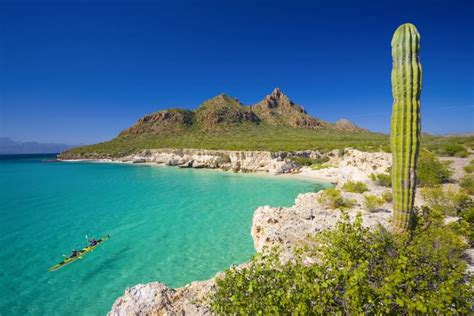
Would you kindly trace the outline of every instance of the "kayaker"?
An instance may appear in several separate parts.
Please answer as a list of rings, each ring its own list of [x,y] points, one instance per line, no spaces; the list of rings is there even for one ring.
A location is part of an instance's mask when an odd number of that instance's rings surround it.
[[[93,238],[90,240],[89,241],[90,245],[88,246],[92,246],[90,247],[97,245],[98,241]]]
[[[78,256],[79,255],[79,251],[75,250],[73,250],[71,255],[70,258],[74,258]]]

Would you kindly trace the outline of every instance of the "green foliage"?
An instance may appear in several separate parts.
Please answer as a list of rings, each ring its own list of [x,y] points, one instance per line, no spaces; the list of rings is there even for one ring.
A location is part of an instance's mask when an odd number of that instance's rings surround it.
[[[389,314],[396,315],[429,314],[449,315],[456,314],[470,314],[472,305],[473,287],[463,273],[467,264],[460,258],[466,246],[459,233],[463,230],[460,224],[455,223],[442,227],[442,218],[424,213],[417,221],[417,225],[412,234],[393,234],[381,228],[374,230],[364,229],[360,215],[351,223],[346,214],[333,230],[318,232],[307,247],[298,251],[294,261],[282,265],[278,258],[278,252],[272,251],[267,255],[255,257],[246,267],[228,269],[222,278],[216,279],[217,290],[212,299],[212,308],[215,313],[225,315],[259,315],[263,314],[300,315],[362,315]],[[316,258],[317,264],[308,265],[302,263],[305,256]]]
[[[472,205],[472,200],[468,194],[462,189],[457,188],[453,185],[449,185],[444,187],[424,188],[421,190],[421,194],[427,206],[432,209],[436,211],[442,212],[447,215],[454,216],[458,215],[465,209]]]
[[[342,190],[347,191],[345,192],[359,193],[363,193],[369,190],[366,184],[362,182],[358,181],[348,181],[342,186]]]
[[[474,174],[467,174],[462,178],[461,178],[459,183],[461,187],[465,189],[469,194],[474,195]]]
[[[389,203],[393,201],[393,195],[391,191],[389,190],[387,190],[382,193],[382,197],[384,200],[384,201]]]
[[[474,246],[474,206],[472,205],[462,210],[459,212],[459,216],[466,222],[468,226],[467,231],[467,236],[471,246]]]
[[[462,157],[463,158],[468,156],[468,152],[464,146],[458,143],[450,143],[443,146],[443,154],[450,156]]]
[[[422,187],[436,186],[443,183],[447,182],[452,174],[452,170],[449,166],[449,162],[442,162],[438,159],[434,153],[425,150],[421,151],[418,159],[417,170],[417,184]]]
[[[363,204],[364,208],[365,209],[371,212],[372,212],[378,209],[385,203],[385,199],[382,197],[381,197],[374,195],[366,194],[368,195],[364,195],[364,200]]]
[[[327,209],[346,209],[354,207],[355,201],[350,199],[346,199],[342,196],[341,191],[335,188],[328,188],[321,192],[321,193],[318,197],[318,201],[321,205]]]
[[[471,160],[468,165],[463,168],[466,173],[474,173],[474,160]]]
[[[390,174],[382,173],[377,173],[379,174],[372,173],[370,176],[371,180],[373,181],[380,186],[389,187],[391,186],[391,176]]]
[[[308,157],[300,156],[296,156],[298,157],[291,157],[290,160],[295,163],[301,166],[310,166],[314,164],[315,162],[315,160]]]

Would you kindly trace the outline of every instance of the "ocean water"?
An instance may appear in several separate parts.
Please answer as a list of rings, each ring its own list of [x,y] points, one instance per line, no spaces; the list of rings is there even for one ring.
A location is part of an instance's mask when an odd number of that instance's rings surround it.
[[[183,169],[168,167],[118,164],[47,162],[52,156],[30,155],[26,156],[0,156],[0,315],[32,314],[37,315],[104,315],[127,287],[140,283],[159,281],[175,288],[192,281],[207,279],[230,265],[246,262],[254,253],[250,231],[252,216],[256,207],[261,205],[290,206],[299,193],[320,190],[326,185],[318,183],[205,170]],[[80,249],[86,244],[85,234],[98,238],[109,233],[111,238],[85,257],[55,272],[47,272],[48,268],[62,260],[62,254],[69,254],[73,248]]]

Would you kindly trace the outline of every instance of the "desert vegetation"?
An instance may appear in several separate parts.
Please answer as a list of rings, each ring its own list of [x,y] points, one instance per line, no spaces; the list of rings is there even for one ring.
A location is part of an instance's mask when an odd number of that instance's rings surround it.
[[[314,314],[318,315],[341,314],[469,314],[472,302],[473,288],[464,281],[465,262],[461,258],[463,250],[468,246],[461,240],[462,232],[466,232],[467,227],[461,223],[443,224],[441,215],[434,212],[420,213],[416,218],[417,228],[411,233],[392,233],[381,227],[371,230],[363,227],[360,217],[352,223],[346,216],[335,229],[321,232],[311,237],[312,243],[308,247],[298,249],[295,261],[281,264],[277,252],[271,252],[267,255],[255,257],[245,268],[232,268],[226,271],[223,277],[217,279],[217,291],[213,298],[212,309],[219,314]],[[318,264],[304,264],[307,256],[318,258]]]

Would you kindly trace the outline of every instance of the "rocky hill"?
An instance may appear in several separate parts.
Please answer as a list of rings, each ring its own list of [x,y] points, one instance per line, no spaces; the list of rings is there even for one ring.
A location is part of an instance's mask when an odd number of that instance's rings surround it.
[[[295,128],[318,129],[326,128],[342,131],[365,131],[346,119],[333,124],[313,117],[306,112],[303,107],[296,104],[277,87],[273,92],[255,105],[245,106],[236,99],[225,94],[221,94],[202,103],[196,110],[168,109],[147,115],[138,120],[136,124],[120,133],[119,137],[121,136],[147,134],[160,134],[181,131],[192,128],[206,132],[238,127],[246,124],[255,125],[266,125]]]

